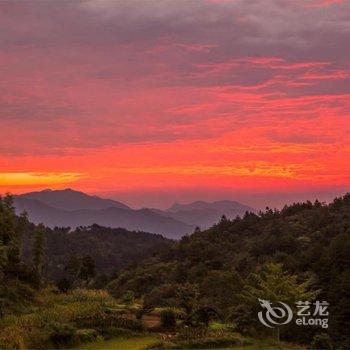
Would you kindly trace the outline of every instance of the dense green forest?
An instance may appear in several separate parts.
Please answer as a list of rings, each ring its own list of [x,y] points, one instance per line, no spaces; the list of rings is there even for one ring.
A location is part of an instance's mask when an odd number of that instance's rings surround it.
[[[205,307],[213,308],[225,319],[235,321],[240,331],[247,332],[258,326],[257,313],[258,300],[247,302],[242,296],[247,289],[254,287],[256,278],[264,278],[269,271],[269,263],[275,263],[285,273],[295,275],[300,283],[307,283],[310,290],[317,291],[317,300],[327,300],[330,304],[330,316],[328,333],[336,345],[350,348],[350,298],[350,195],[348,194],[328,205],[317,202],[313,203],[309,202],[284,207],[281,211],[268,209],[261,214],[247,213],[244,217],[229,221],[224,216],[219,223],[210,229],[202,232],[198,230],[191,235],[183,237],[181,241],[138,265],[125,270],[114,280],[109,283],[108,288],[113,295],[119,297],[129,290],[133,291],[137,297],[143,297],[145,307],[168,306],[183,307],[189,315]],[[281,337],[288,340],[307,343],[321,329],[286,326],[281,329]],[[292,302],[303,295],[284,295],[282,290],[279,296],[280,301]],[[270,288],[280,288],[276,284]]]
[[[81,264],[83,260],[88,261],[89,259],[94,266],[94,279],[91,280],[95,286],[102,286],[105,279],[115,271],[119,269],[152,254],[173,242],[160,235],[143,232],[130,231],[120,228],[105,228],[95,224],[87,227],[79,227],[74,230],[70,230],[70,228],[56,227],[54,229],[44,228],[45,232],[44,258],[43,265],[43,274],[48,280],[57,281],[63,278],[75,277],[72,270],[79,268],[76,266]],[[32,253],[32,243],[35,232],[36,226],[29,223],[23,235],[23,256],[24,260],[30,262]]]
[[[72,232],[67,228],[48,229],[42,225],[32,225],[24,214],[16,217],[10,195],[0,199],[0,348],[18,349],[63,347],[120,335],[136,336],[151,331],[173,336],[153,345],[154,349],[216,346],[243,343],[248,339],[275,337],[274,330],[267,329],[258,322],[257,313],[260,309],[258,298],[292,304],[299,300],[324,300],[329,302],[329,328],[311,327],[299,327],[292,323],[278,328],[278,339],[303,344],[314,344],[312,349],[318,349],[317,341],[323,344],[321,348],[350,348],[350,217],[350,195],[348,194],[328,205],[317,202],[300,203],[284,207],[281,211],[268,209],[258,214],[249,213],[230,221],[223,217],[219,223],[206,231],[197,230],[176,242],[167,240],[158,235],[92,226],[79,228]]]

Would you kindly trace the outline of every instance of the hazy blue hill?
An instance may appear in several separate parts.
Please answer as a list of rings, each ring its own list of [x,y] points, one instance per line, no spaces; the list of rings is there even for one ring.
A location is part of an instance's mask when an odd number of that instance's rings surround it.
[[[187,233],[193,232],[194,226],[182,222],[177,219],[158,214],[149,209],[134,210],[127,208],[109,207],[102,209],[91,209],[65,210],[48,205],[40,200],[29,198],[25,195],[14,197],[14,203],[16,208],[16,212],[19,213],[25,210],[28,214],[30,221],[36,224],[43,223],[51,228],[56,226],[61,227],[68,227],[75,228],[79,226],[87,226],[95,224],[115,228],[124,228],[130,230],[143,231],[160,234],[166,237],[176,239]]]
[[[232,219],[239,215],[243,215],[246,211],[255,212],[252,208],[238,202],[227,200],[212,202],[197,201],[189,204],[175,204],[165,211],[157,209],[146,209],[135,210],[117,201],[88,195],[84,193],[70,189],[63,190],[47,190],[19,195],[14,198],[17,212],[27,210],[30,220],[35,223],[41,222],[50,227],[59,226],[69,226],[73,228],[80,226],[88,226],[94,224],[116,228],[120,227],[130,230],[138,230],[161,234],[170,238],[179,238],[185,234],[193,232],[196,225],[203,229],[211,226],[219,221],[222,215]]]
[[[202,210],[209,209],[218,211],[223,213],[228,212],[238,211],[243,213],[246,211],[254,211],[254,209],[241,203],[235,201],[227,200],[222,200],[220,201],[210,202],[200,201],[196,201],[189,204],[183,204],[175,203],[169,208],[166,210],[169,212],[189,211],[194,210]]]
[[[251,212],[256,211],[250,207],[235,201],[224,200],[222,201],[210,202],[198,201],[188,204],[181,204],[175,203],[165,212],[162,214],[192,225],[197,225],[203,228],[207,228],[219,221],[222,215],[224,215],[228,218],[232,219],[239,215],[239,216],[243,215],[246,211]]]
[[[100,210],[105,209],[112,207],[126,209],[130,209],[128,206],[120,202],[114,200],[101,198],[97,196],[93,196],[77,191],[71,189],[59,190],[48,190],[50,189],[38,192],[34,192],[23,194],[16,197],[37,200],[49,206],[59,209],[70,211],[82,209]]]
[[[14,199],[15,210],[18,215],[25,210],[28,214],[30,221],[36,224],[43,223],[49,227],[60,226],[71,226],[64,224],[69,222],[69,212],[61,209],[51,207],[42,202],[38,200],[27,198],[23,196],[16,196]]]

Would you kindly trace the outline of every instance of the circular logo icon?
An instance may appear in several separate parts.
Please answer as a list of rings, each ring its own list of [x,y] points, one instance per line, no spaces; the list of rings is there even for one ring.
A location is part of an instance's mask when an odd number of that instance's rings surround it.
[[[286,304],[282,302],[276,303],[280,306],[272,306],[272,303],[269,301],[261,299],[258,299],[260,304],[265,310],[258,313],[258,318],[263,325],[267,327],[272,328],[277,325],[283,325],[287,324],[291,321],[293,317],[293,313],[290,307]]]

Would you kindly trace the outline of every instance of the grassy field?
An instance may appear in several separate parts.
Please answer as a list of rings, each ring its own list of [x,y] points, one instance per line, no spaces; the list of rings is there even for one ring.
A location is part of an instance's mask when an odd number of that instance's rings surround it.
[[[163,333],[158,329],[159,333],[148,333],[153,326],[160,326],[160,315],[153,314],[143,321],[135,319],[138,305],[128,305],[120,304],[105,291],[75,290],[65,294],[43,289],[37,296],[36,304],[29,307],[20,314],[14,315],[6,315],[0,321],[0,349],[16,349],[20,350],[35,349],[70,348],[84,350],[106,350],[110,349],[121,350],[141,350],[147,347],[160,350],[171,349],[205,348],[214,347],[230,350],[304,350],[304,349],[289,345],[272,346],[266,340],[264,344],[255,339],[245,339],[241,334],[231,332],[222,327],[226,325],[213,324],[207,329],[180,328],[175,335],[171,333]],[[243,346],[240,344],[254,344]]]
[[[83,343],[95,341],[105,336],[112,337],[132,333],[131,328],[137,325],[135,320],[129,319],[125,312],[132,313],[132,308],[118,304],[116,300],[103,291],[81,290],[77,289],[68,293],[55,293],[50,290],[44,290],[39,293],[35,304],[29,307],[20,314],[7,315],[0,319],[0,349],[16,349],[20,350],[35,349],[67,348]]]
[[[75,348],[77,350],[142,350],[149,345],[153,344],[159,340],[156,336],[143,336],[145,337],[129,338],[119,338],[85,345]],[[285,343],[283,343],[279,346],[268,345],[265,343],[256,343],[258,344],[243,346],[236,346],[232,347],[220,348],[222,350],[305,350],[305,348]]]
[[[143,350],[146,346],[151,344],[157,341],[159,339],[155,336],[143,336],[145,337],[125,338],[120,338],[104,341],[83,345],[76,348],[78,350],[113,350],[111,349],[120,350]]]

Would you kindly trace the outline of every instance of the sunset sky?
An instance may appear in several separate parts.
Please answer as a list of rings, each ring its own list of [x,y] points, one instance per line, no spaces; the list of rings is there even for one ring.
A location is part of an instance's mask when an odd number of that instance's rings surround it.
[[[149,206],[165,207],[176,201],[235,199],[257,207],[308,198],[326,200],[350,190],[350,1],[332,0],[194,0],[96,1],[1,1],[0,6],[0,192],[18,193],[49,188],[71,188],[120,200],[135,207]]]

